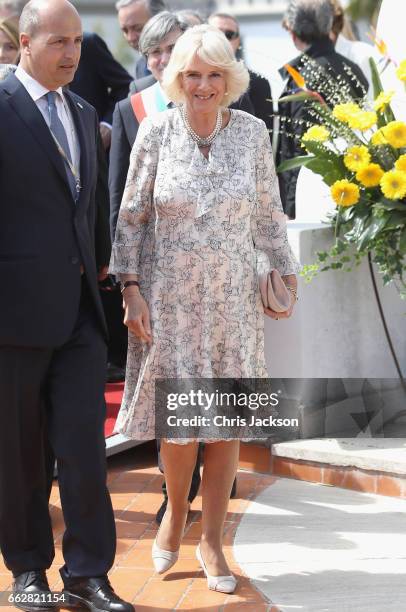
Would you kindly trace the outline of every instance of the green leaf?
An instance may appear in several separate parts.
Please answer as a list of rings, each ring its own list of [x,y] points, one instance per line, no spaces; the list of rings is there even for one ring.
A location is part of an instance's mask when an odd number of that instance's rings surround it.
[[[405,226],[401,234],[399,244],[399,248],[400,252],[404,255],[406,255],[406,226]]]
[[[391,229],[395,229],[404,226],[406,221],[406,215],[404,211],[401,212],[397,210],[395,210],[390,214],[389,219],[386,225],[385,226],[385,230]]]
[[[357,242],[357,246],[358,250],[362,250],[362,249],[367,247],[368,243],[374,239],[377,235],[385,226],[388,221],[389,217],[388,216],[384,217],[378,218],[371,217],[366,225],[364,230],[360,236]]]
[[[298,168],[304,165],[307,166],[308,163],[314,159],[314,156],[300,156],[290,159],[284,161],[278,166],[277,171],[279,173]]]
[[[302,101],[310,99],[314,99],[314,96],[305,91],[304,91],[288,95],[283,97],[278,100],[278,104],[286,102],[295,101]]]
[[[369,61],[371,72],[372,81],[374,97],[375,99],[383,90],[383,88],[379,73],[375,62],[373,58],[371,57],[370,56]]]

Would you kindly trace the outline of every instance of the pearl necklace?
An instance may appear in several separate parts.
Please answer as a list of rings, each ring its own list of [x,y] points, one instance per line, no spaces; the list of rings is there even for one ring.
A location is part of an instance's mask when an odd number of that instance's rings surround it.
[[[186,130],[190,136],[199,148],[209,146],[214,140],[218,135],[221,129],[222,125],[222,113],[220,108],[217,113],[216,123],[214,129],[211,134],[206,137],[201,137],[195,132],[191,126],[187,117],[186,110],[184,106],[180,106],[180,113]]]

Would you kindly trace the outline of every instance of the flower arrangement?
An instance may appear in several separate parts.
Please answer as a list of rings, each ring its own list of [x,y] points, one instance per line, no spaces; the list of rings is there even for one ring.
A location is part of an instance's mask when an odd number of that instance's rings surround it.
[[[331,269],[351,270],[351,260],[359,263],[364,256],[369,253],[383,275],[383,283],[395,282],[402,296],[406,298],[406,122],[396,120],[391,108],[391,102],[394,92],[383,90],[377,66],[371,58],[370,62],[374,88],[374,103],[367,101],[366,96],[362,101],[341,100],[329,105],[307,90],[302,80],[296,80],[302,92],[286,98],[306,99],[311,108],[312,123],[300,138],[306,154],[284,162],[279,166],[278,172],[305,166],[322,177],[324,182],[330,187],[330,194],[336,205],[336,210],[329,216],[335,232],[335,245],[327,252],[319,252],[317,262],[304,268],[303,274],[309,280],[320,271]],[[406,59],[397,67],[397,77],[406,83]],[[299,78],[290,71],[291,76]]]

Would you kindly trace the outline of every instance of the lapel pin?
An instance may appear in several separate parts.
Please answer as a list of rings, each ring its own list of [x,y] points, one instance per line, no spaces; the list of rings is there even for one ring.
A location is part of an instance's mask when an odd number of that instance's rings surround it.
[[[83,105],[82,107],[81,103],[77,102],[78,107],[82,109],[83,111]]]

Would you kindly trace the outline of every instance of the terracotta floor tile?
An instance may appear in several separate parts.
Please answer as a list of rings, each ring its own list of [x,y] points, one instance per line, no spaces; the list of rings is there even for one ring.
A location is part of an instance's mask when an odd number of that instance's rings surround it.
[[[144,534],[148,527],[148,523],[139,523],[130,521],[120,520],[116,520],[116,526],[117,538],[130,538],[137,539]]]
[[[138,595],[140,594],[151,579],[153,575],[152,571],[136,569],[138,570],[130,570],[121,568],[117,568],[110,573],[109,576],[114,589],[119,593],[121,597],[129,601],[133,602]]]
[[[239,603],[234,602],[232,603],[226,603],[223,608],[224,612],[267,612],[269,609],[269,604],[255,602]]]

